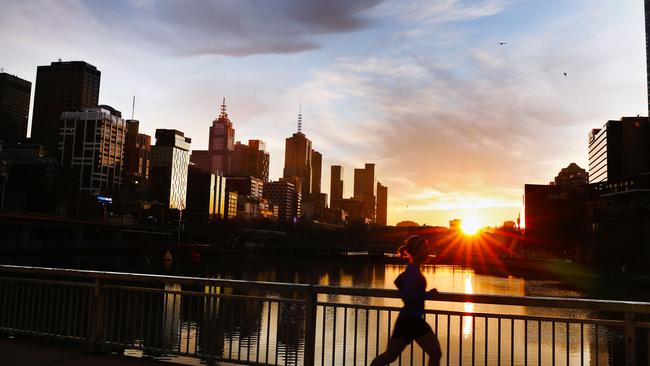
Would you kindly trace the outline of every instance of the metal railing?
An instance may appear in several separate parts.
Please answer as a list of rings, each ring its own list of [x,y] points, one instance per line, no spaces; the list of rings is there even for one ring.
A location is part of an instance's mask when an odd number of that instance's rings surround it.
[[[400,309],[398,292],[394,290],[260,282],[11,266],[0,266],[0,331],[63,339],[87,345],[91,349],[102,351],[126,350],[166,358],[182,355],[201,359],[210,364],[220,361],[248,364],[283,365],[366,365],[384,349]],[[438,336],[443,353],[442,365],[642,365],[650,362],[650,323],[646,322],[650,309],[650,303],[599,300],[440,293],[427,307],[425,318]],[[395,363],[402,365],[426,365],[426,358],[420,348],[410,344]],[[473,311],[473,305],[487,304],[491,311]]]

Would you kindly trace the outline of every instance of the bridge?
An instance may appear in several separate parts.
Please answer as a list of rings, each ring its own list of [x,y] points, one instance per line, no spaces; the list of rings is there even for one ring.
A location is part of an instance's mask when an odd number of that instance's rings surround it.
[[[183,363],[189,360],[194,362],[275,365],[365,365],[384,348],[400,307],[399,296],[396,290],[152,275],[1,265],[0,270],[0,332],[8,335],[50,340],[98,354],[128,354]],[[650,303],[640,302],[541,297],[519,297],[473,294],[441,293],[428,303],[425,318],[439,337],[443,352],[442,365],[648,365],[650,349],[649,324]],[[411,344],[404,351],[398,362],[405,365],[425,365],[425,358],[420,348]]]

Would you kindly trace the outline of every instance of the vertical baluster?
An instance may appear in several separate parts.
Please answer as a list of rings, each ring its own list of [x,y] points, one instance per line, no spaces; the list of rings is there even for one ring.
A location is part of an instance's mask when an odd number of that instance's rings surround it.
[[[476,341],[475,332],[475,318],[473,315],[471,319],[472,321],[472,332],[471,339],[472,343],[471,356],[472,357],[471,362],[472,366],[476,365],[475,364],[475,339]]]
[[[256,351],[255,363],[259,363],[260,358],[261,330],[262,326],[262,322],[260,319],[260,323],[257,328],[257,332]],[[311,340],[315,342],[315,337],[311,338],[310,334],[306,334],[305,341],[306,342],[308,342],[310,338]],[[260,315],[262,319],[263,310],[263,306],[262,305],[261,314]],[[314,356],[315,355],[311,354],[312,359],[311,362],[313,362],[313,358]],[[306,309],[306,311],[310,311],[310,309]],[[307,317],[308,322],[309,321],[309,317]],[[314,302],[313,306],[316,306]],[[261,302],[262,304],[263,305],[263,302]],[[305,362],[306,364],[306,359]],[[309,364],[312,365],[314,364]]]
[[[353,355],[353,366],[356,366],[357,352],[357,346],[358,330],[357,326],[358,322],[358,309],[354,307],[354,330]]]
[[[541,330],[542,324],[540,320],[538,320],[538,366],[541,366],[542,356],[541,358],[542,340],[541,336],[542,334],[542,328]]]
[[[501,319],[499,316],[498,321],[498,327],[497,338],[498,336],[497,345],[497,364],[500,365],[501,365]]]
[[[375,334],[376,332],[376,338],[375,357],[379,355],[379,346],[380,338],[379,340],[380,326],[380,309],[376,310],[376,329]]]
[[[265,359],[265,363],[269,364],[268,363],[269,359],[270,339],[271,316],[271,302],[270,299],[267,303],[268,310],[267,315],[266,340]]]
[[[364,348],[364,365],[368,365],[368,344],[369,324],[369,311],[370,310],[366,309],[364,310],[365,314],[365,327]]]
[[[510,342],[511,356],[511,366],[514,366],[514,327],[515,323],[514,322],[514,318],[511,318],[510,324],[511,336]]]
[[[599,333],[598,324],[595,324],[595,354],[596,366],[600,365],[599,364]],[[649,356],[649,360],[650,362],[650,358]],[[649,339],[650,341],[650,336]],[[649,349],[650,351],[650,346]]]
[[[570,338],[569,340],[570,333],[569,322],[566,322],[566,364],[569,365],[570,357]]]
[[[489,321],[488,316],[484,317],[485,321],[484,336],[484,364],[487,366],[488,364],[488,333]]]
[[[451,365],[450,364],[450,351],[451,335],[450,330],[451,324],[450,326],[451,320],[451,315],[447,313],[447,327],[446,331],[447,337],[446,348],[446,352],[447,366]]]
[[[580,343],[581,353],[580,360],[581,366],[584,366],[584,358],[585,354],[584,349],[584,323],[581,322],[580,325]]]
[[[326,331],[325,333],[326,325],[326,316],[327,308],[324,304],[323,307],[323,312],[322,333],[322,340],[321,355],[321,365],[323,366],[325,365],[325,361],[324,357],[325,353],[325,341]]]
[[[335,364],[336,354],[336,328],[337,311],[338,309],[336,305],[332,307],[333,312],[332,329],[332,366],[336,365]]]
[[[345,366],[346,362],[347,354],[346,348],[347,340],[347,306],[344,305],[343,308],[344,313],[343,316],[344,320],[343,327],[343,345],[342,356],[343,354],[342,361],[342,366]],[[357,335],[353,335],[353,337],[355,336]]]
[[[555,365],[555,325],[555,321],[553,321],[551,322],[552,330],[552,365]]]
[[[527,365],[528,357],[528,321],[526,318],[524,321],[524,365]]]

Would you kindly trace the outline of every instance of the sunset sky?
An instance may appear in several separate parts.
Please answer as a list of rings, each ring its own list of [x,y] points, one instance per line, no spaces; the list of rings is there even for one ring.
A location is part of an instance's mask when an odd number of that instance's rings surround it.
[[[329,194],[329,165],[338,164],[345,166],[345,196],[353,195],[353,169],[367,162],[376,162],[376,178],[389,188],[389,224],[404,220],[447,226],[449,219],[469,217],[491,225],[515,219],[521,210],[524,183],[547,184],[562,168],[574,162],[586,169],[588,131],[620,116],[647,115],[643,5],[642,0],[534,0],[264,1],[162,1],[148,0],[117,1],[3,1],[0,13],[0,68],[34,83],[37,67],[59,59],[88,61],[102,71],[100,103],[114,106],[130,118],[132,96],[137,96],[135,115],[145,133],[153,135],[156,128],[176,128],[192,138],[193,149],[206,149],[208,128],[218,113],[221,100],[225,96],[238,140],[263,139],[271,154],[271,179],[282,175],[285,138],[295,132],[298,109],[302,102],[303,130],[323,156],[323,189]]]

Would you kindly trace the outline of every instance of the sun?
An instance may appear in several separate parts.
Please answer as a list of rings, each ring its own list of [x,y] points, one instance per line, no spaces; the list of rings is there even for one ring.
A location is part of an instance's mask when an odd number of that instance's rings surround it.
[[[466,235],[474,235],[478,233],[482,227],[481,223],[476,219],[474,218],[469,217],[463,219],[460,226],[462,232]]]

